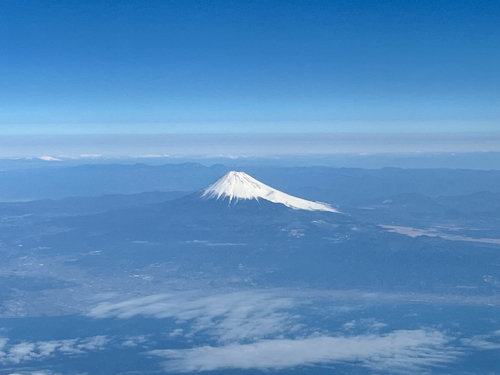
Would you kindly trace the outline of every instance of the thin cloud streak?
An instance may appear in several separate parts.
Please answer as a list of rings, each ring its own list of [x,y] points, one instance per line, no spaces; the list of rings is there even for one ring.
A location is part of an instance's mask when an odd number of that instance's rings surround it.
[[[225,293],[203,296],[201,292],[160,294],[116,302],[102,302],[90,309],[86,316],[100,319],[113,317],[127,319],[138,315],[173,319],[180,325],[169,333],[170,338],[192,344],[194,337],[199,346],[186,349],[158,349],[147,352],[151,356],[162,359],[166,372],[192,372],[239,369],[277,370],[305,366],[328,365],[340,363],[366,367],[373,371],[387,371],[404,374],[423,372],[430,367],[441,367],[455,362],[473,351],[498,349],[499,332],[458,340],[450,334],[446,334],[435,329],[427,328],[408,330],[389,330],[388,325],[373,318],[366,318],[348,321],[333,330],[308,324],[298,312],[297,307],[307,307],[310,299],[284,298],[282,290],[268,290]],[[339,306],[339,311],[346,307]]]
[[[136,157],[140,155],[166,155],[173,157],[262,157],[290,155],[382,154],[437,153],[500,152],[500,132],[480,133],[463,132],[465,133],[296,133],[282,134],[278,133],[268,134],[159,134],[57,135],[7,135],[0,137],[0,157],[29,157],[60,158],[65,157],[80,158],[84,155],[97,155],[102,158],[117,157]]]
[[[201,297],[196,293],[188,293],[160,294],[116,303],[104,302],[99,304],[90,310],[87,315],[96,318],[118,317],[124,319],[139,315],[152,316],[158,318],[172,318],[181,323],[189,321],[191,330],[187,335],[190,337],[203,330],[221,343],[240,340],[256,339],[295,329],[296,325],[291,315],[285,310],[294,307],[293,299],[280,297],[270,292],[237,292]]]
[[[446,345],[451,340],[439,332],[420,330],[399,330],[386,335],[364,335],[348,337],[330,337],[326,336],[292,340],[288,339],[269,340],[243,345],[235,344],[219,347],[206,346],[192,349],[172,350],[157,350],[149,353],[170,360],[164,364],[167,371],[176,372],[186,372],[209,371],[228,369],[269,369],[276,370],[301,366],[310,366],[320,364],[329,364],[341,362],[361,362],[363,366],[368,367],[373,370],[388,370],[398,372],[407,372],[418,371],[427,366],[437,366],[456,361],[464,353]]]

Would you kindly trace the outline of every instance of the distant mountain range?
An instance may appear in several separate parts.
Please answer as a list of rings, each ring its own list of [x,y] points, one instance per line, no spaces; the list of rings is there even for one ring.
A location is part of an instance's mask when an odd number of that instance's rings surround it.
[[[500,193],[500,171],[496,170],[404,169],[392,168],[370,169],[320,167],[286,167],[241,165],[236,169],[248,174],[274,188],[307,200],[324,202],[333,205],[364,204],[378,198],[387,199],[397,194],[416,193],[431,197],[467,195],[482,191]],[[110,194],[133,194],[158,191],[164,192],[181,191],[188,193],[202,189],[220,177],[237,168],[218,164],[208,167],[194,163],[151,165],[141,164],[129,165],[109,164],[10,170],[0,172],[0,201],[52,199]]]

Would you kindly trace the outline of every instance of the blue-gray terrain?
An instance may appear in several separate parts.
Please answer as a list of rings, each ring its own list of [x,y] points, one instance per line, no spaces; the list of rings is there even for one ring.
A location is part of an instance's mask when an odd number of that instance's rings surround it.
[[[298,167],[242,166],[235,168],[280,191],[306,200],[323,202],[336,211],[298,209],[264,199],[236,199],[232,196],[207,197],[202,190],[236,167],[188,163],[160,165],[95,165],[12,168],[0,173],[0,374],[56,375],[171,374],[202,372],[208,374],[412,374],[500,374],[500,171],[492,170]]]

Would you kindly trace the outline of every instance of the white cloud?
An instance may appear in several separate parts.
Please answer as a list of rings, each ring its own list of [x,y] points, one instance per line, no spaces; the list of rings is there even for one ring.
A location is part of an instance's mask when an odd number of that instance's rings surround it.
[[[423,371],[429,366],[441,366],[454,361],[472,350],[479,350],[496,348],[494,335],[473,337],[467,341],[462,340],[463,347],[458,349],[456,338],[447,336],[437,330],[423,329],[389,331],[386,324],[375,319],[361,319],[346,321],[335,334],[323,327],[306,326],[295,308],[305,302],[283,297],[282,290],[250,291],[200,296],[200,292],[160,294],[118,302],[101,302],[89,311],[88,316],[96,318],[128,318],[139,315],[174,319],[182,326],[171,331],[169,337],[196,339],[198,347],[182,349],[155,350],[148,353],[166,360],[165,370],[175,372],[190,372],[229,369],[262,369],[276,370],[301,366],[326,365],[343,362],[352,362],[375,371],[388,371],[402,373],[412,373]],[[202,346],[203,335],[207,335],[212,339],[209,346]],[[349,312],[340,305],[338,311]],[[352,335],[361,330],[364,334]],[[135,345],[132,340],[125,345]]]
[[[82,158],[100,158],[103,156],[100,154],[80,154],[79,157]]]
[[[80,341],[76,346],[79,350],[87,351],[91,351],[98,350],[102,349],[109,341],[106,337],[107,336],[96,336],[85,339]]]
[[[6,338],[0,338],[0,360],[4,354],[5,355],[6,354],[2,351],[3,349],[7,344],[9,340]]]
[[[31,342],[23,342],[9,346],[7,338],[0,338],[0,364],[18,364],[22,362],[50,357],[56,353],[59,353],[68,355],[83,354],[87,352],[104,349],[105,345],[110,341],[104,336],[97,336],[83,339],[60,340]]]
[[[60,348],[61,344],[60,341],[50,341],[46,342],[39,342],[38,345],[38,349],[40,356],[44,357],[48,357],[54,353],[56,349]]]
[[[224,369],[279,369],[330,363],[355,361],[373,369],[406,372],[417,371],[426,366],[440,365],[454,361],[461,353],[450,347],[446,346],[449,341],[442,333],[436,331],[416,330],[400,330],[384,335],[364,335],[348,337],[333,337],[325,336],[297,339],[264,340],[255,343],[242,345],[234,344],[218,347],[207,346],[190,349],[172,350],[156,350],[149,353],[169,359],[165,364],[166,371],[177,372],[210,371]]]
[[[493,350],[500,349],[500,343],[494,341],[496,340],[498,341],[500,333],[500,329],[490,334],[480,335],[476,335],[470,338],[464,338],[460,340],[462,344],[468,346],[481,350]]]
[[[19,344],[18,344],[11,347],[6,359],[15,364],[19,363],[22,361],[29,360],[40,356],[36,352],[36,345],[33,343],[28,343],[24,342]]]
[[[121,344],[125,347],[135,347],[138,345],[146,342],[146,336],[142,335],[140,335],[138,336],[129,337]]]
[[[61,159],[50,156],[41,156],[37,158],[44,161],[61,161]]]
[[[358,321],[354,320],[347,322],[343,324],[342,328],[347,331],[351,330],[355,328],[359,329],[360,328],[364,329],[366,331],[377,331],[383,328],[387,327],[387,324],[379,322],[376,320],[372,318],[368,319],[361,319]]]
[[[182,329],[176,329],[172,331],[169,335],[170,337],[174,337],[181,336],[183,334],[184,330]]]
[[[160,318],[174,318],[180,323],[190,321],[192,330],[186,335],[192,335],[200,331],[205,330],[220,342],[227,342],[237,340],[258,339],[273,334],[287,332],[298,327],[292,323],[293,317],[285,310],[294,306],[294,302],[288,298],[279,297],[271,292],[235,292],[201,297],[196,293],[159,294],[141,298],[115,303],[104,302],[91,309],[87,315],[97,318],[115,317],[122,318],[128,318],[138,315],[145,315]]]

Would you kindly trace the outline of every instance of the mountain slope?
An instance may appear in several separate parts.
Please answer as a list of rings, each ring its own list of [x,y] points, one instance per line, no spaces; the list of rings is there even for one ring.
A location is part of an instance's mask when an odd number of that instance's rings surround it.
[[[228,199],[230,203],[232,202],[236,203],[240,200],[256,200],[263,199],[273,203],[282,204],[295,210],[319,211],[338,212],[335,208],[323,203],[310,201],[289,195],[264,184],[243,172],[231,171],[211,185],[202,191],[201,196],[205,199]]]

